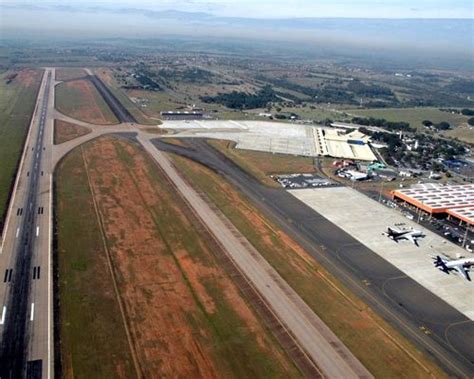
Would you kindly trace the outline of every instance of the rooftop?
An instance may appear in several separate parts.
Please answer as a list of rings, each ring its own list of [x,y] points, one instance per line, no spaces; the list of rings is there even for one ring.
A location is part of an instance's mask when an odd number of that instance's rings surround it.
[[[421,208],[430,213],[447,213],[464,221],[469,223],[474,224],[474,184],[467,184],[465,185],[434,185],[418,188],[413,188],[393,191],[393,195]]]

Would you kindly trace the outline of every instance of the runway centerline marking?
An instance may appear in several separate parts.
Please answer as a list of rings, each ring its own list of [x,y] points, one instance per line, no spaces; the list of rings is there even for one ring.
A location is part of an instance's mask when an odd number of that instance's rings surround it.
[[[30,321],[33,321],[34,317],[34,309],[35,305],[33,302],[31,305],[31,312]]]

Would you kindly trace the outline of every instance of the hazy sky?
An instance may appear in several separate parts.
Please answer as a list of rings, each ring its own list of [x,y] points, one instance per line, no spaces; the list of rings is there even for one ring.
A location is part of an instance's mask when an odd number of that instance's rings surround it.
[[[145,8],[159,10],[171,9],[185,11],[201,11],[223,16],[240,16],[261,18],[290,17],[350,17],[373,18],[474,18],[474,0],[468,0],[135,0],[67,0],[57,1],[17,0],[0,0],[0,3],[9,4],[19,4],[42,5],[50,3],[65,5],[95,5],[115,7],[128,6],[136,8]]]

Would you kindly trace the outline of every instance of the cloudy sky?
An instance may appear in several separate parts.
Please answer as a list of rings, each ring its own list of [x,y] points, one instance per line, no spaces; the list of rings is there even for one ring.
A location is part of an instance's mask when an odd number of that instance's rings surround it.
[[[263,18],[300,17],[349,17],[372,18],[474,18],[474,0],[468,0],[134,0],[69,0],[55,1],[45,0],[41,1],[33,0],[1,0],[5,4],[24,4],[37,5],[51,3],[66,5],[94,5],[115,7],[122,6],[160,10],[171,9],[185,11],[201,11],[223,16],[238,16]]]

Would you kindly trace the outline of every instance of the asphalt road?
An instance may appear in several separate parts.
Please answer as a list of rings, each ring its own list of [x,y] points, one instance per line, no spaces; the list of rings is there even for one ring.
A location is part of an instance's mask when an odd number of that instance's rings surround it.
[[[37,105],[32,119],[7,217],[0,254],[0,275],[4,281],[0,283],[0,329],[1,333],[0,354],[0,377],[13,378],[34,378],[49,377],[51,373],[51,291],[50,263],[51,219],[51,174],[50,170],[52,139],[52,121],[48,116],[54,104],[50,99],[54,94],[53,78],[54,70],[47,69],[44,74],[37,100]]]
[[[106,102],[119,121],[122,123],[135,123],[136,121],[134,117],[130,113],[113,94],[107,86],[95,75],[90,75],[86,77],[92,82]]]
[[[366,302],[375,310],[429,355],[433,356],[448,373],[460,377],[474,377],[474,323],[463,315],[353,238],[313,210],[282,189],[276,189],[265,187],[222,154],[200,139],[185,139],[192,148],[184,148],[166,143],[161,139],[153,139],[154,145],[164,151],[176,153],[199,162],[225,177],[244,193],[264,214],[270,218],[309,252],[319,262]]]

